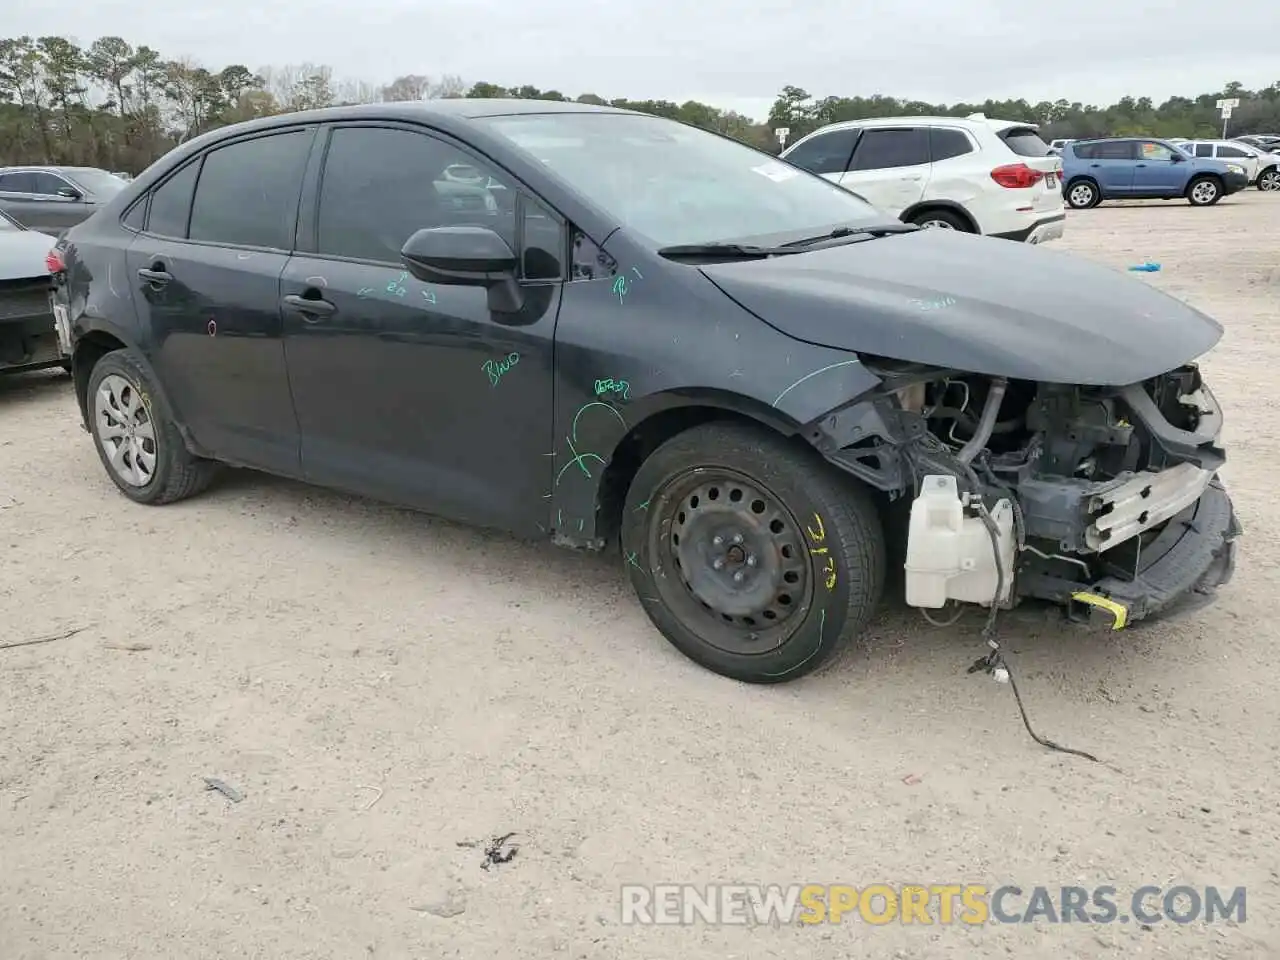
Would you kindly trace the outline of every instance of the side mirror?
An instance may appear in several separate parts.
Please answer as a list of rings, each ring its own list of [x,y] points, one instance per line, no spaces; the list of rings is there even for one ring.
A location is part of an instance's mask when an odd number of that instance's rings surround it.
[[[82,199],[82,194],[78,191],[69,187],[64,187],[57,190],[57,195],[60,197],[71,200],[78,200]]]
[[[523,304],[523,295],[517,279],[518,258],[506,241],[489,228],[470,226],[450,226],[419,230],[410,236],[402,247],[401,256],[406,269],[417,279],[434,284],[485,287],[489,293],[489,304],[492,311],[502,313],[518,312]]]
[[[1182,154],[1174,152],[1171,157],[1172,162],[1177,163],[1183,162],[1187,158]]]

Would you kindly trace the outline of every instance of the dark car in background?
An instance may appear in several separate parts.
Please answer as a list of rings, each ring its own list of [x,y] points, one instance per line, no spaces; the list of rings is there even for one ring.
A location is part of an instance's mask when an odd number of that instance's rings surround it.
[[[51,254],[53,240],[46,235],[27,228],[0,211],[0,372],[18,372],[62,365],[69,368],[69,350],[63,350],[66,343],[59,335],[55,320],[52,297],[57,261]]]
[[[761,684],[802,676],[863,630],[879,602],[893,557],[909,604],[928,610],[969,601],[992,610],[1034,596],[1115,626],[1211,597],[1232,574],[1238,523],[1220,480],[1222,412],[1194,362],[1219,341],[1223,327],[1191,306],[1119,272],[1032,245],[901,223],[834,183],[724,136],[651,115],[575,103],[460,99],[319,109],[215,130],[178,147],[55,246],[66,275],[56,297],[72,323],[76,403],[108,477],[130,501],[158,505],[191,496],[209,484],[220,461],[283,475],[574,548],[614,550],[651,622],[685,655],[724,675]]]
[[[67,166],[0,167],[0,209],[27,227],[55,236],[85,219],[127,186],[127,181],[99,168]]]
[[[1223,197],[1246,188],[1249,181],[1248,173],[1242,165],[1189,155],[1178,145],[1167,141],[1145,138],[1105,138],[1073,141],[1062,147],[1064,196],[1068,205],[1076,209],[1090,208],[1105,200],[1134,199],[1185,199],[1194,206],[1211,206]]]

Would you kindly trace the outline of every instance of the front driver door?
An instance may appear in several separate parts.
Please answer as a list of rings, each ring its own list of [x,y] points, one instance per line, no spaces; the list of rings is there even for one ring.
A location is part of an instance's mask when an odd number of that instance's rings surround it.
[[[1134,168],[1133,192],[1141,195],[1175,196],[1180,194],[1185,185],[1184,162],[1170,146],[1153,141],[1138,141],[1138,158]]]
[[[923,127],[867,128],[858,142],[848,170],[839,180],[840,184],[867,199],[871,203],[896,217],[921,199],[931,170],[928,130]]]
[[[450,140],[409,125],[368,123],[333,126],[313,203],[300,229],[298,249],[282,276],[286,355],[301,431],[303,473],[307,479],[478,524],[535,536],[546,516],[552,465],[552,351],[565,249],[565,228],[553,213],[522,192],[507,175]],[[484,288],[426,285],[403,270],[398,251],[418,229],[463,224],[490,226],[523,255],[524,309],[517,315],[492,313]]]

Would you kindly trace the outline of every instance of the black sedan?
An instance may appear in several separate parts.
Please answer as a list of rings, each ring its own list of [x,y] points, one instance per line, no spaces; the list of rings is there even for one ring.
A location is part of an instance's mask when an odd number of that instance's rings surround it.
[[[901,224],[840,187],[725,137],[652,116],[579,104],[463,99],[328,109],[265,119],[212,132],[177,148],[61,241],[78,405],[110,479],[132,501],[162,505],[201,491],[222,461],[327,485],[573,548],[616,550],[647,614],[672,644],[713,671],[751,682],[781,681],[807,673],[863,629],[883,594],[890,560],[905,574],[906,602],[928,612],[970,602],[994,610],[1035,597],[1116,626],[1211,595],[1231,574],[1239,525],[1218,476],[1222,412],[1193,362],[1222,336],[1214,319],[1129,277],[1054,251]]]

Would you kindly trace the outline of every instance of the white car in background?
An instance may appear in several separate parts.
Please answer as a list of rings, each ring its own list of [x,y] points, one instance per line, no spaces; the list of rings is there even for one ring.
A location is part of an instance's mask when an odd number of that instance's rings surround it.
[[[1268,191],[1280,190],[1280,156],[1242,142],[1227,140],[1195,140],[1178,143],[1179,148],[1191,156],[1220,159],[1243,167],[1251,184],[1256,185],[1259,190]]]
[[[999,237],[1036,244],[1061,237],[1066,223],[1061,180],[1062,163],[1039,136],[1035,124],[990,119],[978,113],[967,117],[903,117],[867,119],[830,124],[799,140],[780,155],[782,159],[837,183],[905,222]]]

